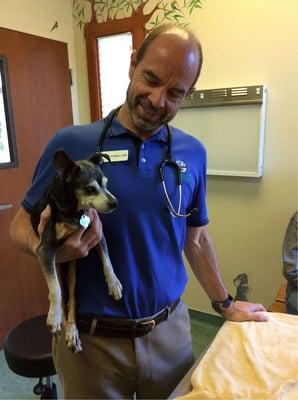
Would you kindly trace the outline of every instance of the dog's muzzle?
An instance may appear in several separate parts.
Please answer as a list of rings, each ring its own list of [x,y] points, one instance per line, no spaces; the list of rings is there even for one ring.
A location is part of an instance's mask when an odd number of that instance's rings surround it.
[[[76,321],[77,327],[80,332],[86,333],[92,335],[96,335],[110,337],[115,337],[132,338],[144,336],[162,322],[166,321],[168,318],[174,311],[180,303],[180,298],[158,313],[150,318],[140,319],[136,320],[128,319],[100,318],[98,319],[86,316],[78,315]]]

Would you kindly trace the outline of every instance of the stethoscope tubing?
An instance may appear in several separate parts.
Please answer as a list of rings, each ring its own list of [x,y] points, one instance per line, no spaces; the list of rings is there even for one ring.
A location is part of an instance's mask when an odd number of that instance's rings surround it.
[[[180,217],[185,218],[190,216],[199,211],[195,208],[188,213],[184,214],[181,213],[182,197],[182,174],[181,167],[174,161],[172,151],[172,147],[173,135],[171,129],[166,122],[165,126],[167,130],[168,142],[168,151],[167,158],[161,162],[159,169],[159,173],[165,197],[168,204],[167,208],[170,213],[173,217]],[[166,185],[164,170],[167,165],[175,169],[176,173],[178,191],[179,193],[178,206],[177,211],[171,202],[169,195]],[[96,148],[96,153],[101,153],[102,148],[107,132],[111,125],[113,119],[120,107],[110,112],[104,122],[104,126],[99,136]]]

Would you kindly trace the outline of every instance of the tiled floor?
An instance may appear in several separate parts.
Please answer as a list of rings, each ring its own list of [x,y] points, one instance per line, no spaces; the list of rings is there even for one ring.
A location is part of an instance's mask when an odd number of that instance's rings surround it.
[[[25,378],[12,373],[9,369],[5,361],[3,351],[0,351],[0,400],[9,399],[36,399],[37,397],[32,393],[33,388],[37,383],[38,379]],[[212,340],[223,322],[222,318],[217,317],[191,310],[190,313],[192,332],[193,344],[194,351],[196,358],[201,354]],[[61,399],[61,387],[57,381],[57,377],[54,377],[54,381],[57,385],[59,396]]]

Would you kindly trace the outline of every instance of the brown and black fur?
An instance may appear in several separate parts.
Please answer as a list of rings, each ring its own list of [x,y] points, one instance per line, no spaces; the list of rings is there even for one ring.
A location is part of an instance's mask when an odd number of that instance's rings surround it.
[[[33,228],[38,236],[38,228],[42,211],[49,205],[51,209],[51,216],[44,228],[36,253],[48,285],[50,306],[47,319],[47,323],[51,330],[55,334],[59,333],[64,322],[67,346],[76,352],[82,350],[77,328],[75,322],[75,261],[67,262],[68,303],[64,307],[58,273],[55,261],[57,249],[71,233],[82,226],[81,222],[89,208],[94,208],[100,213],[108,213],[117,207],[117,199],[106,189],[107,180],[99,165],[109,156],[99,153],[93,154],[88,160],[72,161],[62,149],[57,149],[53,157],[53,163],[57,173],[52,183],[47,189],[45,194],[40,201],[36,203],[31,212],[31,221]],[[108,253],[106,242],[104,236],[96,248],[103,264],[105,278],[111,295],[118,301],[122,295],[122,287],[113,270]]]

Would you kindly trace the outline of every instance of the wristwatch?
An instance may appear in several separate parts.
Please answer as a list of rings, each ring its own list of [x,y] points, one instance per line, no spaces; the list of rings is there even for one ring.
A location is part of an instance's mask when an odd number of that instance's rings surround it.
[[[233,301],[233,297],[229,294],[228,293],[228,297],[224,300],[220,302],[217,302],[215,301],[211,303],[212,307],[217,313],[221,314],[230,306]]]

